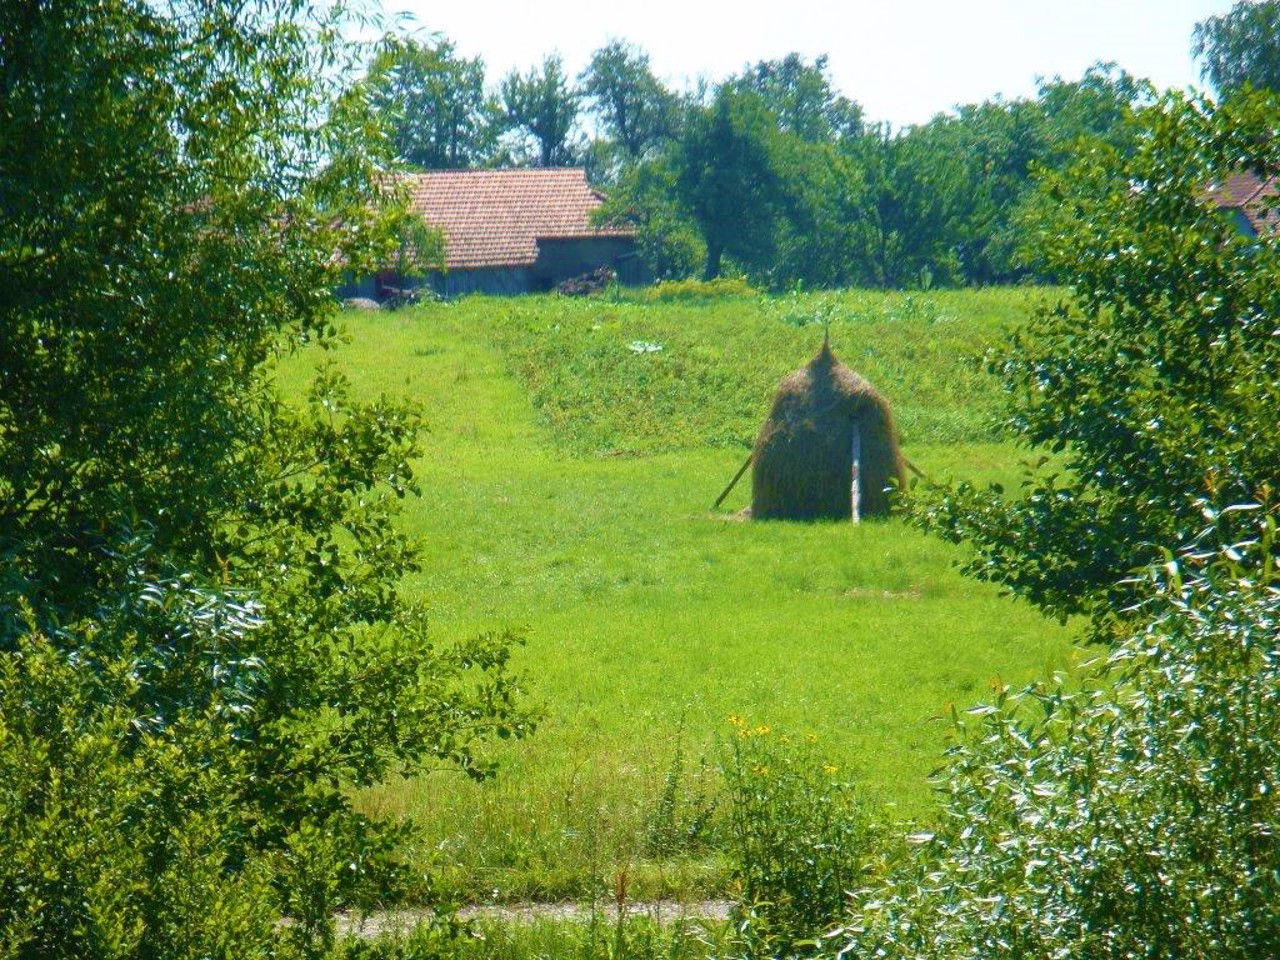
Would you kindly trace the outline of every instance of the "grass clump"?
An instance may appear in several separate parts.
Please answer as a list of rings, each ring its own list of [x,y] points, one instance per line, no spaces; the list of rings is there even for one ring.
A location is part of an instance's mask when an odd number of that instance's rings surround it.
[[[710,280],[690,279],[661,281],[641,291],[640,297],[646,301],[661,303],[676,301],[703,300],[757,296],[757,292],[744,277],[721,277]]]

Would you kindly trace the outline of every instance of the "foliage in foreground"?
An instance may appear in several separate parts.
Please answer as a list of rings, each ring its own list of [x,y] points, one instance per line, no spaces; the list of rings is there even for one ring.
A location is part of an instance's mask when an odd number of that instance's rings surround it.
[[[1141,608],[1146,625],[1120,644],[1081,689],[1043,683],[975,709],[938,782],[945,797],[945,815],[936,835],[918,835],[919,854],[883,889],[862,894],[844,937],[843,955],[918,958],[1244,958],[1273,955],[1280,940],[1280,839],[1280,580],[1274,562],[1276,518],[1252,507],[1214,516],[1203,552],[1189,552],[1152,570],[1147,581],[1151,597]],[[1246,526],[1256,533],[1248,542],[1224,543],[1219,534]]]
[[[874,837],[871,816],[852,786],[838,778],[838,767],[822,759],[811,736],[797,744],[788,735],[775,734],[768,725],[752,726],[736,716],[730,718],[735,730],[722,759],[727,811],[728,849],[736,882],[734,918],[738,951],[748,956],[787,956],[817,953],[823,936],[840,917],[848,892],[863,882],[862,867],[869,859]]]
[[[1274,234],[1251,238],[1215,210],[1205,186],[1239,169],[1270,176],[1280,171],[1280,147],[1273,133],[1277,102],[1273,96],[1243,97],[1219,106],[1171,95],[1137,116],[1145,132],[1133,153],[1095,144],[1064,174],[1047,178],[1052,207],[1039,238],[1047,262],[1071,288],[1071,297],[1041,310],[988,360],[1012,400],[1006,427],[1028,447],[1063,458],[1030,470],[1019,497],[966,486],[931,490],[911,508],[917,523],[977,548],[968,572],[1008,586],[1055,616],[1087,613],[1103,624],[1132,601],[1127,574],[1157,559],[1160,545],[1187,543],[1200,522],[1201,504],[1274,503],[1280,488],[1280,434],[1275,429],[1275,411],[1280,405],[1280,242]]]
[[[329,946],[334,908],[367,906],[405,881],[392,855],[399,828],[375,824],[353,812],[349,788],[444,763],[484,776],[479,743],[527,730],[506,665],[509,637],[432,648],[422,612],[400,595],[399,582],[420,560],[393,520],[399,500],[417,491],[410,464],[419,452],[417,413],[401,403],[350,403],[341,376],[319,374],[304,404],[286,405],[273,386],[272,362],[307,342],[335,346],[331,292],[341,268],[373,262],[390,248],[401,217],[383,205],[361,103],[337,89],[346,67],[340,7],[320,12],[296,0],[158,5],[128,0],[10,4],[0,19],[0,530],[0,745],[6,781],[0,789],[0,956],[45,957],[317,955]]]

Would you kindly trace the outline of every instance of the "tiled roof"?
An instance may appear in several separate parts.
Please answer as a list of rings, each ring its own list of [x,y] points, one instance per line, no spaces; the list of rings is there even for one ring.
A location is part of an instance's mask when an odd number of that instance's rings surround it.
[[[1280,193],[1275,178],[1262,179],[1257,175],[1248,171],[1233,173],[1208,185],[1204,193],[1218,210],[1238,210],[1245,217],[1255,234],[1276,232],[1280,211],[1276,198]]]
[[[446,236],[446,264],[449,269],[472,269],[484,267],[533,265],[537,257],[537,240],[547,238],[573,238],[633,235],[629,229],[593,229],[588,214],[602,203],[603,198],[589,187],[583,168],[541,168],[501,170],[441,171],[405,175],[412,209],[431,225],[441,228]]]

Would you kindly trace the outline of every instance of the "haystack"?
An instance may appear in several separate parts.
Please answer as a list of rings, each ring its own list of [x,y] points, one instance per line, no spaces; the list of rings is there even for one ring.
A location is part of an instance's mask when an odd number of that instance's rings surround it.
[[[755,519],[786,519],[851,518],[854,496],[854,467],[857,462],[858,511],[861,517],[888,514],[889,502],[885,490],[892,484],[905,485],[904,465],[889,405],[867,380],[838,362],[825,341],[821,351],[805,366],[780,383],[769,414],[756,440],[752,457],[753,498],[752,514]]]

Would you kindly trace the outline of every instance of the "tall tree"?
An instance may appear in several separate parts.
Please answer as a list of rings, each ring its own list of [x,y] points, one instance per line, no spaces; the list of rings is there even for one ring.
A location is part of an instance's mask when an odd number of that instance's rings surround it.
[[[442,37],[423,42],[410,38],[396,40],[377,55],[367,77],[371,101],[378,116],[390,127],[393,152],[399,161],[426,169],[466,168],[484,163],[495,147],[494,112],[485,92],[485,71],[482,58],[459,58],[453,43]]]
[[[698,226],[706,246],[705,279],[719,277],[726,253],[747,269],[765,271],[771,266],[778,236],[778,222],[785,205],[785,182],[779,162],[778,133],[773,117],[758,95],[722,84],[711,106],[691,109],[673,159],[676,175],[676,188],[681,203]]]
[[[332,369],[319,375],[304,405],[288,404],[274,388],[273,361],[309,343],[337,345],[331,291],[341,271],[382,262],[394,238],[364,102],[341,89],[357,65],[335,42],[346,25],[293,0],[156,4],[132,0],[23,0],[0,15],[0,639],[0,746],[37,761],[0,794],[0,848],[25,856],[0,864],[0,939],[24,956],[91,955],[105,937],[125,937],[120,956],[168,956],[184,915],[245,954],[279,953],[193,912],[214,901],[182,864],[198,848],[200,883],[276,891],[253,907],[255,937],[324,948],[334,907],[374,896],[372,878],[390,876],[389,833],[352,810],[350,788],[445,760],[479,774],[474,745],[517,726],[501,640],[432,648],[421,611],[400,594],[399,581],[418,561],[393,517],[399,498],[413,492],[418,415],[396,403],[354,404]],[[97,827],[143,844],[112,842],[125,861],[104,864],[77,831]],[[91,792],[81,807],[60,800],[80,788]]]
[[[569,84],[560,55],[551,55],[545,58],[540,69],[535,68],[523,75],[514,70],[503,79],[500,94],[507,128],[522,133],[534,142],[537,166],[547,167],[571,165],[578,159],[570,138],[577,121],[580,93]]]
[[[958,278],[959,227],[965,206],[973,199],[966,191],[963,170],[964,157],[936,137],[937,128],[923,127],[894,136],[886,129],[867,133],[844,147],[863,180],[856,200],[854,221],[857,239],[848,253],[860,263],[861,282],[875,287],[901,287],[924,283],[951,283]]]
[[[1280,0],[1240,0],[1225,14],[1210,17],[1194,26],[1192,49],[1193,55],[1202,59],[1201,76],[1210,82],[1221,95],[1228,96],[1246,86],[1280,91]]]
[[[780,129],[810,143],[831,142],[847,136],[857,136],[863,129],[862,109],[859,105],[836,92],[832,87],[828,73],[828,57],[823,54],[810,63],[797,53],[792,53],[780,60],[760,61],[732,81],[742,89],[756,92],[769,110],[776,115]]]
[[[630,163],[638,162],[651,150],[660,146],[674,134],[679,116],[678,100],[652,73],[647,53],[620,40],[615,40],[594,52],[590,63],[579,79],[583,96],[587,99],[590,109]]]
[[[922,499],[915,509],[918,520],[975,546],[974,574],[1009,586],[1053,614],[1090,613],[1105,624],[1131,601],[1130,571],[1159,559],[1161,545],[1189,543],[1203,528],[1206,513],[1255,502],[1273,508],[1280,485],[1280,450],[1273,421],[1280,398],[1280,347],[1273,318],[1280,313],[1280,253],[1275,236],[1244,237],[1203,199],[1204,183],[1240,167],[1268,175],[1280,172],[1280,152],[1273,136],[1276,96],[1243,98],[1221,108],[1172,96],[1137,112],[1137,145],[1129,151],[1094,140],[1073,164],[1047,178],[1048,199],[1036,238],[1046,260],[1072,293],[1041,311],[990,360],[1013,402],[1007,425],[1020,440],[1047,453],[1045,467],[1031,472],[1020,497],[962,487]]]

